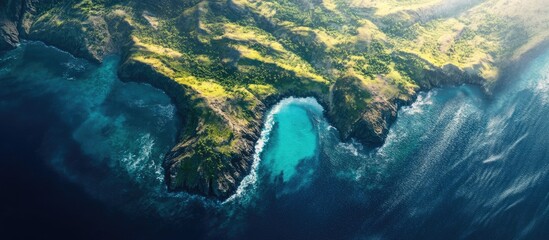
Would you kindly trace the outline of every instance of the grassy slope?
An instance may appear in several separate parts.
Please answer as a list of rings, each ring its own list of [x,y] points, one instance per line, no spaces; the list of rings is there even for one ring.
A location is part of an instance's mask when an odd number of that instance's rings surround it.
[[[183,189],[223,198],[232,192],[248,169],[250,162],[242,159],[242,155],[250,155],[259,130],[263,113],[272,100],[286,95],[315,96],[327,107],[327,114],[344,138],[355,137],[366,143],[381,143],[399,103],[411,101],[419,89],[445,84],[471,82],[490,86],[499,76],[500,67],[548,38],[549,7],[540,0],[529,0],[534,6],[519,0],[501,0],[471,1],[467,4],[451,0],[446,5],[439,0],[392,0],[384,1],[362,0],[263,0],[200,1],[166,0],[146,1],[72,0],[68,1],[42,1],[37,7],[37,13],[28,15],[23,25],[30,38],[40,39],[87,58],[100,60],[107,52],[121,52],[125,58],[123,66],[146,66],[171,83],[155,84],[173,95],[186,95],[177,103],[186,124],[179,145],[174,148],[166,163],[170,189]],[[522,11],[509,11],[518,6]]]

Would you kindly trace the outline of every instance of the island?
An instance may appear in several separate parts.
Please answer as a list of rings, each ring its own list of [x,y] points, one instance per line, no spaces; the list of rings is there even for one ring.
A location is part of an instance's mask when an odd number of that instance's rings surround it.
[[[0,2],[0,50],[14,49],[23,40],[41,41],[98,64],[108,55],[116,54],[122,57],[117,73],[121,80],[148,83],[169,95],[175,104],[182,123],[177,145],[166,155],[164,163],[166,184],[170,191],[185,191],[217,199],[226,199],[234,193],[240,182],[250,171],[255,144],[261,131],[263,118],[269,108],[285,97],[314,97],[322,105],[331,124],[338,129],[342,140],[354,139],[366,145],[375,146],[382,144],[400,107],[411,103],[419,92],[437,87],[465,84],[479,85],[490,95],[499,82],[505,80],[506,71],[516,69],[525,58],[531,58],[536,49],[547,46],[549,39],[549,5],[542,0],[531,0],[532,4],[524,4],[520,0],[261,0],[88,0],[9,0]]]

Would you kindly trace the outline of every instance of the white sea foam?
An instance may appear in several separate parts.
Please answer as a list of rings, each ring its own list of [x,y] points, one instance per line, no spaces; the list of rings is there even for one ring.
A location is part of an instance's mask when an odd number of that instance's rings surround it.
[[[72,70],[77,72],[81,72],[81,71],[85,70],[85,67],[83,63],[76,61],[76,59],[72,59],[71,61],[63,63],[63,67],[64,65],[67,70]]]
[[[317,112],[323,112],[323,107],[318,103],[316,99],[311,97],[303,98],[288,97],[282,100],[272,107],[265,119],[264,126],[261,132],[260,137],[255,146],[252,166],[249,174],[243,179],[235,193],[226,200],[223,204],[227,203],[240,198],[248,191],[255,191],[257,180],[257,170],[261,159],[261,155],[270,138],[270,135],[275,124],[274,116],[282,109],[287,106],[293,104],[305,106]]]
[[[432,100],[433,92],[435,91],[429,91],[425,96],[421,94],[419,95],[414,103],[408,107],[403,107],[401,112],[411,115],[422,113],[425,107],[433,104]]]
[[[535,88],[536,93],[539,95],[541,99],[544,104],[549,104],[549,74],[545,74],[547,75],[542,76],[541,80],[537,82],[537,84]]]
[[[359,155],[359,151],[360,145],[353,141],[353,142],[348,143],[340,142],[337,146],[348,152],[354,156],[358,156]]]
[[[155,156],[152,156],[153,150],[155,145],[155,141],[150,134],[147,133],[138,138],[135,145],[140,146],[134,151],[129,150],[125,152],[122,156],[121,161],[125,170],[132,178],[137,180],[138,182],[144,180],[148,179],[145,175],[149,174],[153,174],[152,178],[160,181],[161,182],[163,178],[162,175],[162,169],[161,165],[152,159]]]
[[[144,100],[142,99],[137,99],[133,101],[133,104],[138,107],[140,108],[144,108],[147,107]]]
[[[485,163],[489,163],[505,159],[509,154],[511,152],[515,149],[517,145],[525,139],[528,135],[528,133],[526,133],[513,142],[510,146],[500,153],[491,155],[486,159],[482,162]]]
[[[157,105],[156,109],[156,113],[164,118],[171,120],[173,120],[176,111],[174,105],[169,104],[167,105]]]

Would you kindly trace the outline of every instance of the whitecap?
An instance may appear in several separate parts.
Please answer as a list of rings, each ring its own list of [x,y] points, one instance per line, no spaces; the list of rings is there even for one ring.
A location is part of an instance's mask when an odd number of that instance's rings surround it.
[[[338,147],[351,154],[354,156],[358,156],[359,154],[359,148],[358,148],[356,143],[354,141],[349,143],[344,143],[342,142],[338,143]]]
[[[402,112],[406,114],[412,115],[420,113],[423,113],[425,107],[433,104],[432,98],[433,94],[434,91],[430,91],[426,94],[422,94],[418,95],[417,99],[409,106],[404,107],[402,108]]]
[[[152,159],[152,155],[154,148],[155,144],[155,140],[147,133],[138,138],[136,142],[137,149],[133,150],[128,150],[123,153],[120,160],[122,164],[124,169],[132,178],[138,181],[146,180],[146,174],[151,172],[153,178],[161,182],[163,178],[161,164],[157,163]]]
[[[489,163],[501,160],[507,158],[508,154],[515,149],[517,145],[525,139],[528,135],[528,133],[526,133],[513,142],[509,147],[500,153],[498,154],[493,154],[483,161],[483,163]]]
[[[537,82],[535,89],[535,91],[537,94],[541,99],[543,104],[549,104],[549,76],[545,75],[542,79],[544,79]]]
[[[75,60],[71,61],[68,62],[64,63],[63,62],[63,66],[65,66],[67,70],[72,70],[78,72],[80,72],[84,70],[85,68],[84,64],[76,62]]]
[[[167,119],[172,120],[174,117],[176,111],[175,110],[175,106],[170,104],[166,105],[157,105],[156,109],[156,113],[160,116]]]

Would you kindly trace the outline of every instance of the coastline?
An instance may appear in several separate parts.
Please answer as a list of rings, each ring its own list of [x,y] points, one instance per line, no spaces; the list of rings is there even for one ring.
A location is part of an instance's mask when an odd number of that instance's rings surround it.
[[[254,118],[246,125],[234,124],[219,114],[219,109],[213,109],[207,99],[190,86],[178,83],[175,79],[163,73],[149,64],[130,58],[136,42],[130,38],[133,29],[125,20],[104,16],[105,21],[120,23],[113,28],[101,29],[108,33],[108,42],[97,49],[87,46],[79,48],[60,46],[59,41],[59,31],[32,35],[25,33],[22,19],[15,19],[19,29],[18,39],[38,40],[49,46],[52,46],[67,52],[74,56],[83,58],[95,64],[100,64],[106,55],[116,54],[122,57],[116,73],[121,81],[131,81],[147,83],[167,94],[176,106],[182,123],[178,142],[166,156],[164,163],[166,181],[169,191],[185,191],[223,200],[231,196],[239,187],[243,179],[249,175],[254,163],[255,147],[260,139],[267,113],[283,99],[290,97],[313,97],[325,110],[325,115],[329,123],[339,130],[341,141],[348,141],[354,139],[366,146],[381,146],[385,140],[389,129],[397,118],[398,109],[409,105],[416,99],[419,92],[446,86],[456,86],[464,83],[478,85],[489,95],[500,85],[504,84],[505,73],[523,65],[510,63],[500,67],[503,74],[494,86],[487,86],[484,79],[450,64],[438,68],[424,59],[424,64],[430,65],[431,69],[423,69],[420,79],[412,79],[418,84],[419,90],[404,98],[391,98],[372,102],[358,110],[344,109],[345,105],[335,106],[333,96],[335,92],[346,93],[338,88],[345,85],[349,82],[354,84],[355,79],[337,79],[329,84],[329,90],[323,89],[289,89],[269,95],[264,99],[258,99],[258,105],[254,110]],[[230,126],[231,134],[239,145],[219,159],[226,165],[212,176],[199,166],[187,169],[180,162],[191,160],[194,165],[202,159],[192,159],[193,152],[203,135],[199,135],[205,122],[204,116],[213,116],[214,120]],[[535,55],[538,49],[549,46],[549,40],[541,43],[521,56],[516,62],[521,63]],[[21,16],[26,11],[35,12],[30,1],[19,1],[27,4],[20,8]],[[69,39],[67,44],[76,46],[87,43],[76,42],[79,38]],[[74,32],[76,36],[86,35],[86,32]],[[342,121],[350,118],[352,122]],[[362,86],[352,86],[358,89]]]
[[[145,64],[141,64],[137,62],[132,62],[136,65],[126,65],[121,61],[117,71],[120,80],[126,82],[131,81],[149,84],[167,94],[177,107],[177,112],[182,122],[182,126],[180,126],[180,141],[174,148],[181,144],[183,137],[192,129],[193,123],[196,124],[197,119],[191,119],[192,114],[187,115],[183,114],[193,110],[189,106],[192,101],[188,93],[192,89],[186,89],[181,85],[170,79],[170,78],[159,73]],[[313,97],[325,110],[325,116],[330,124],[333,124],[333,116],[329,114],[329,105],[323,98],[314,94],[306,95],[278,95],[272,96],[264,101],[265,106],[264,110],[259,113],[263,116],[260,125],[264,126],[268,117],[267,110],[273,108],[283,100],[289,98],[304,98]],[[251,141],[253,141],[254,151],[247,152],[240,157],[249,164],[241,179],[237,181],[236,188],[233,193],[219,200],[226,201],[236,193],[242,184],[242,181],[252,173],[255,162],[254,158],[256,147],[261,138],[261,131],[257,135],[251,136]],[[396,111],[402,107],[410,105],[418,95],[416,94],[410,102],[399,102],[395,104],[397,106]],[[540,54],[536,51],[532,50],[526,57],[521,59],[531,59]],[[464,82],[456,82],[433,87],[435,88],[451,86],[458,86]],[[166,153],[166,159],[182,153],[172,150],[172,152]],[[183,190],[192,193],[199,194],[202,192],[185,189],[173,189],[170,191],[178,191]],[[470,83],[478,86],[489,96],[490,92],[481,84]],[[389,127],[396,119],[396,117],[388,119]],[[549,41],[544,44],[539,46],[535,49],[539,49],[549,45]],[[74,57],[78,57],[72,53],[60,48],[60,50],[69,53]],[[44,42],[38,41],[49,47],[55,47]],[[165,168],[170,167],[170,162],[166,161]],[[169,178],[169,171],[165,169],[167,179]],[[528,65],[524,63],[520,65],[513,65],[517,67]],[[348,141],[352,138],[342,139],[342,141]],[[373,145],[373,147],[382,145],[382,141],[379,145]],[[433,88],[421,90],[428,91]],[[364,144],[360,139],[356,139],[363,144]],[[25,39],[22,41],[34,41]],[[100,64],[96,62],[91,63]],[[517,62],[523,62],[523,60]]]

